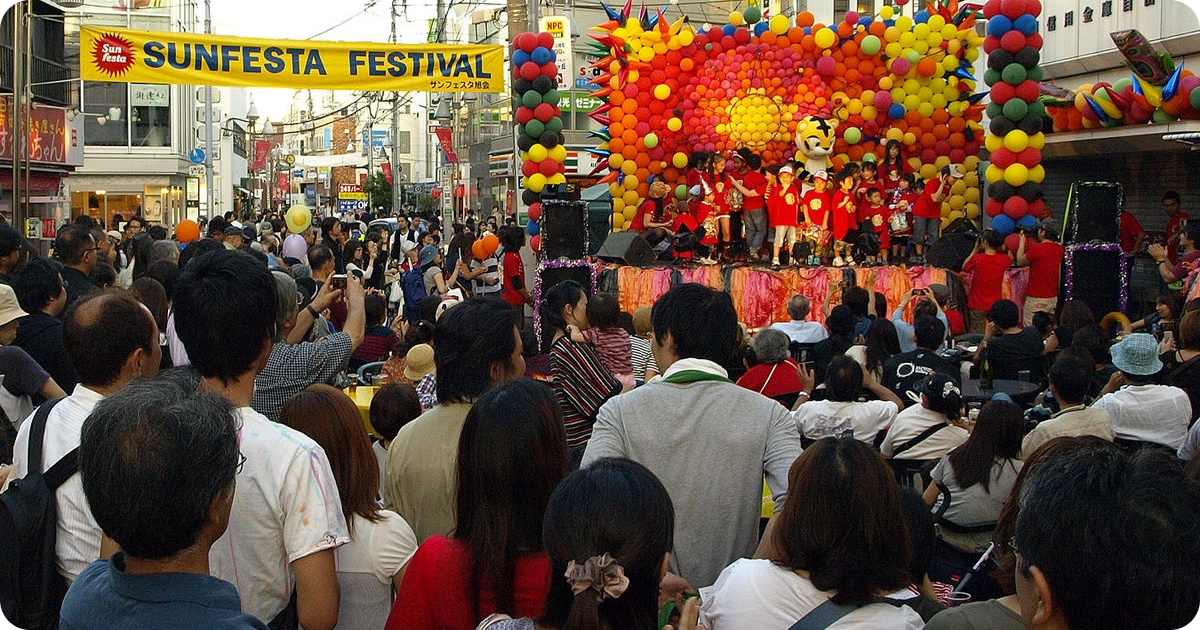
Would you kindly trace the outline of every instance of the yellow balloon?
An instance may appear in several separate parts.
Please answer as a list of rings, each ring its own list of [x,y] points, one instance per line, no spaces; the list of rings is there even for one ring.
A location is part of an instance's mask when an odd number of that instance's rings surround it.
[[[925,164],[920,167],[919,172],[922,178],[927,180],[932,179],[936,176],[938,172],[936,167],[931,164]]]
[[[625,205],[623,198],[619,195],[612,199],[613,205],[613,213],[622,213]]]
[[[620,170],[627,175],[632,175],[637,172],[638,167],[635,161],[631,160],[627,160],[623,162]]]
[[[1028,145],[1040,151],[1045,147],[1045,134],[1041,132],[1038,133],[1028,137],[1029,143]]]
[[[950,164],[950,160],[948,156],[937,156],[934,162],[934,166],[939,170]]]
[[[1011,131],[1003,137],[1003,146],[1013,152],[1018,153],[1026,148],[1030,145],[1030,137],[1023,131],[1017,129]]]
[[[525,188],[535,193],[541,193],[547,182],[546,177],[540,173],[536,173],[525,180]]]
[[[903,48],[911,48],[916,43],[917,39],[916,35],[910,31],[902,31],[898,41]]]
[[[640,199],[638,194],[636,190],[626,190],[623,194],[623,199],[625,203],[627,209],[631,206],[636,207]]]
[[[622,183],[627,191],[635,191],[639,184],[639,181],[637,177],[632,175],[627,175],[624,179]]]
[[[889,5],[886,5],[881,8],[880,13],[880,18],[884,20],[888,20],[892,19],[894,15],[894,11],[893,7]]]
[[[973,203],[978,202],[980,197],[980,193],[977,187],[968,187],[964,190],[963,195],[965,199],[968,203]]]
[[[928,29],[939,31],[946,25],[946,21],[944,17],[938,14],[931,14],[926,23]]]
[[[999,136],[992,134],[988,134],[985,139],[985,148],[990,152],[995,152],[1004,146],[1003,136]]]
[[[904,137],[904,132],[898,128],[892,127],[887,130],[886,134],[886,138],[889,140],[901,141]]]
[[[836,41],[837,37],[833,30],[826,27],[817,31],[814,36],[814,41],[819,48],[824,49],[829,49]]]
[[[994,184],[1004,179],[1004,170],[993,164],[987,167],[984,174],[986,181],[990,184]]]
[[[917,139],[915,133],[911,132],[905,132],[902,138],[903,144],[910,146],[916,143]]]
[[[681,46],[685,47],[690,45],[694,42],[695,34],[689,27],[688,29],[681,31],[678,36],[678,40]]]
[[[896,41],[886,44],[884,51],[888,58],[894,58],[900,56],[903,51],[903,47]],[[899,38],[899,33],[897,33],[895,37]]]
[[[978,156],[974,155],[968,155],[963,162],[963,166],[965,170],[969,172],[975,170],[979,164],[980,160]]]
[[[969,219],[973,220],[978,219],[980,212],[980,208],[978,204],[972,202],[968,202],[965,206],[965,216]]]
[[[895,26],[903,32],[911,30],[913,26],[913,20],[910,16],[902,15],[895,18]]]
[[[915,41],[919,41],[926,40],[929,36],[931,28],[929,23],[922,23],[914,25],[912,32]]]
[[[614,213],[611,218],[612,225],[613,231],[618,232],[622,231],[625,223],[624,218],[622,214]]]
[[[561,173],[556,173],[550,176],[547,180],[547,184],[555,185],[567,183],[566,182],[565,174]]]
[[[880,90],[890,91],[893,86],[893,82],[891,76],[884,76],[879,78],[877,83]]]
[[[625,161],[623,156],[618,153],[614,153],[609,156],[608,161],[609,167],[615,169],[620,169]]]
[[[934,107],[932,103],[926,102],[920,102],[917,108],[918,113],[923,117],[921,118],[927,118],[931,117],[934,111]]]
[[[609,191],[610,195],[614,197],[614,200],[620,196],[623,192],[623,187],[617,182],[609,182]]]
[[[676,168],[682,169],[686,167],[688,162],[688,156],[681,152],[676,152],[672,157],[672,165]]]
[[[671,90],[669,86],[665,84],[660,84],[654,87],[653,92],[654,97],[659,100],[665,100],[671,96]]]
[[[548,151],[545,146],[544,146],[539,143],[533,145],[528,152],[529,160],[535,162],[539,163],[545,160],[548,155]]]
[[[963,195],[967,189],[967,185],[962,180],[958,180],[952,185],[951,190],[951,195]]]
[[[1012,186],[1019,186],[1027,182],[1029,178],[1029,169],[1022,164],[1018,162],[1010,165],[1004,171],[1004,180]]]
[[[960,212],[964,209],[966,202],[962,195],[952,195],[948,200],[951,210]]]
[[[734,11],[729,14],[729,23],[734,26],[741,26],[745,24],[744,15],[738,11]]]
[[[768,24],[771,31],[777,34],[783,34],[787,32],[790,26],[789,20],[787,16],[782,14],[778,14],[771,17]]]
[[[630,205],[626,205],[623,211],[623,215],[626,221],[630,221],[637,215],[637,210],[636,206]]]
[[[1029,181],[1040,184],[1044,181],[1045,175],[1045,168],[1039,164],[1030,169],[1028,175]]]
[[[979,183],[979,176],[975,170],[971,170],[966,172],[963,181],[970,187],[978,187]]]

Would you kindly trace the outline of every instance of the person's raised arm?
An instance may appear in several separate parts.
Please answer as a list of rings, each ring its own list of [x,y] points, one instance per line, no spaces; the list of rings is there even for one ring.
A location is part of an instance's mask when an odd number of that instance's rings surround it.
[[[1155,243],[1149,246],[1148,252],[1156,262],[1156,267],[1162,279],[1167,283],[1173,283],[1179,279],[1174,272],[1174,268],[1170,263],[1167,257],[1166,249],[1163,245]]]
[[[872,392],[881,400],[891,402],[897,407],[897,411],[904,410],[904,405],[901,399],[891,390],[880,384],[870,371],[863,369],[863,386],[867,389]]]
[[[322,312],[343,295],[343,290],[333,288],[329,278],[333,275],[332,271],[324,280],[310,304],[297,313],[295,325],[286,339],[287,343],[296,344],[303,342],[318,316]]]
[[[1026,256],[1027,235],[1023,232],[1019,236],[1019,243],[1016,254],[1016,264],[1021,267],[1028,266],[1029,262]]]
[[[350,337],[352,351],[362,343],[365,335],[365,292],[359,280],[352,276],[347,278],[347,287],[345,293],[347,308],[347,317],[343,329]]]

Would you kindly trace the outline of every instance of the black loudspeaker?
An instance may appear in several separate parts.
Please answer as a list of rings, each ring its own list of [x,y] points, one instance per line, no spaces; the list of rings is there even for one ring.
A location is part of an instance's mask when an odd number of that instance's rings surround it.
[[[582,259],[588,252],[588,212],[586,202],[545,199],[542,203],[542,212],[540,220],[540,230],[543,252],[546,260],[571,259]]]
[[[928,263],[936,267],[953,270],[960,271],[964,262],[974,248],[977,236],[973,233],[955,233],[942,235],[929,250],[926,256]]]
[[[1112,243],[1119,243],[1120,225],[1120,217],[1124,196],[1121,184],[1112,182],[1077,182],[1072,185],[1071,196],[1074,202],[1071,206],[1064,232],[1064,242],[1068,244],[1093,242]]]
[[[1119,252],[1099,251],[1075,251],[1070,253],[1072,257],[1071,273],[1069,277],[1064,277],[1066,287],[1070,287],[1071,293],[1068,297],[1083,300],[1098,318],[1115,311],[1120,311],[1128,288],[1122,280],[1121,257]]]
[[[638,232],[628,231],[623,231],[610,234],[596,255],[602,260],[634,266],[646,266],[655,261],[657,257],[656,253],[646,240]]]

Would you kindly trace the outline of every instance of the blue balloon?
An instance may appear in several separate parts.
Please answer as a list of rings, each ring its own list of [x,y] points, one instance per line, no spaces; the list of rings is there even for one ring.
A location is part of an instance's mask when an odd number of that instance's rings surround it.
[[[1000,37],[1007,32],[1013,29],[1013,24],[1008,18],[1002,15],[997,15],[987,20],[987,34],[991,36]]]
[[[1161,95],[1163,101],[1172,99],[1178,91],[1181,74],[1183,67],[1182,60],[1174,71],[1162,90]]]
[[[915,23],[924,23],[928,22],[930,15],[927,10],[921,10],[915,14],[913,19]]]
[[[990,227],[995,230],[1003,236],[1006,236],[1010,234],[1015,230],[1016,224],[1010,217],[1004,214],[1000,214],[991,219],[991,223]]]
[[[1032,228],[1038,225],[1038,220],[1032,215],[1027,214],[1019,219],[1016,223],[1017,226],[1024,228]]]
[[[518,48],[514,50],[511,57],[511,61],[513,65],[519,67],[530,60],[530,54]]]
[[[1019,31],[1024,35],[1028,36],[1033,34],[1037,31],[1038,25],[1037,19],[1032,14],[1023,14],[1013,21],[1013,27]]]
[[[811,35],[812,33],[812,27],[803,27],[803,33],[806,35]]]
[[[893,103],[888,108],[887,113],[888,117],[894,120],[900,119],[904,117],[906,111],[903,105],[899,103]]]
[[[540,66],[554,60],[555,55],[550,49],[539,46],[530,54],[530,58],[532,61]]]
[[[764,33],[769,29],[768,23],[764,21],[757,23],[754,27],[754,35],[757,37],[761,36]]]
[[[866,15],[862,15],[864,16],[860,16],[858,23],[860,25],[868,27],[874,19],[872,16]]]
[[[532,220],[527,222],[526,227],[526,231],[529,236],[534,236],[538,235],[540,231],[540,227],[538,222]]]
[[[722,31],[723,35],[729,36],[733,36],[736,31],[736,27],[730,24],[725,24],[727,25],[722,26]]]

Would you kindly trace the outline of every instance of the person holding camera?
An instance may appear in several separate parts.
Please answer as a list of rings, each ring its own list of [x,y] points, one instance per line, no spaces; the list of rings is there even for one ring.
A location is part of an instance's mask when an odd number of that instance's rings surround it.
[[[1047,219],[1031,230],[1022,230],[1016,255],[1016,266],[1029,266],[1029,275],[1023,309],[1023,326],[1032,326],[1034,313],[1040,311],[1051,313],[1056,312],[1061,270],[1065,248],[1057,242],[1058,234],[1056,222],[1052,219]]]
[[[1002,298],[1002,284],[1006,270],[1012,265],[1012,259],[1005,248],[1003,237],[996,230],[988,229],[982,232],[977,239],[974,250],[963,263],[963,272],[973,274],[968,295],[969,321],[969,331],[973,333],[983,333],[986,326],[986,316],[993,303]]]

